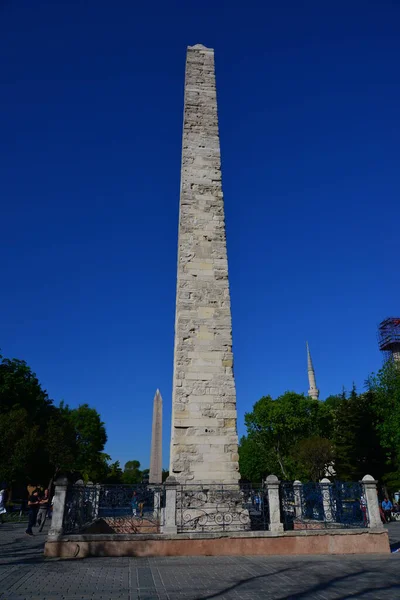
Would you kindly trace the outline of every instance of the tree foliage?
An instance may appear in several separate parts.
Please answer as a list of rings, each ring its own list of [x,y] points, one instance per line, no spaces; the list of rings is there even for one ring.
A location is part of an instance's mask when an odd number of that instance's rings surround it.
[[[96,410],[85,404],[73,409],[62,403],[57,407],[42,388],[38,379],[27,364],[20,360],[0,357],[0,480],[10,482],[28,482],[45,484],[59,472],[64,472],[94,481],[101,481],[106,477],[109,469],[107,462],[109,458],[103,451],[107,438],[104,424]]]
[[[87,404],[84,404],[75,409],[70,409],[68,405],[60,404],[60,411],[69,428],[74,432],[75,459],[74,464],[75,471],[80,472],[85,480],[100,481],[106,477],[108,472],[107,463],[110,457],[102,453],[107,440],[106,430],[98,412]]]
[[[136,460],[132,460],[127,462],[126,462],[123,473],[122,478],[122,482],[126,484],[136,484],[141,482],[143,477],[143,473],[140,469],[140,462]]]
[[[332,442],[328,439],[317,436],[306,438],[300,441],[297,446],[297,458],[300,466],[303,467],[306,477],[308,476],[313,481],[320,481],[326,474],[329,469],[333,467],[334,461],[334,455]]]
[[[35,472],[35,457],[38,453],[38,449],[40,445],[40,438],[38,425],[32,423],[26,409],[17,405],[6,411],[1,411],[0,416],[0,481],[11,481],[15,479],[22,478],[27,472]]]
[[[343,392],[327,398],[325,402],[315,400],[293,392],[287,392],[274,400],[269,396],[265,396],[255,403],[253,410],[245,415],[247,435],[242,437],[239,448],[240,470],[243,478],[258,481],[273,473],[282,479],[321,479],[328,470],[341,480],[359,480],[366,474],[370,474],[392,487],[400,487],[400,369],[390,362],[380,371],[369,378],[366,392],[358,393],[354,386],[349,395]]]
[[[367,382],[368,392],[375,417],[375,424],[378,438],[381,446],[381,450],[384,455],[385,466],[382,478],[387,485],[393,488],[400,488],[400,370],[399,365],[392,360],[387,362],[381,370],[376,374],[372,374]]]
[[[245,415],[245,422],[248,433],[248,440],[241,439],[240,455],[241,465],[258,460],[258,474],[273,466],[278,470],[274,473],[285,479],[290,479],[294,477],[298,470],[295,448],[299,441],[307,437],[318,435],[324,423],[324,416],[319,402],[303,395],[292,392],[287,392],[275,400],[268,396],[261,398],[254,406],[252,412]],[[248,455],[257,448],[259,455],[257,459]],[[248,463],[245,467],[245,472],[250,475]],[[260,459],[265,468],[261,468]]]
[[[123,475],[123,472],[119,461],[115,461],[115,462],[110,464],[108,468],[108,473],[106,477],[106,483],[112,484],[116,484],[121,483]]]

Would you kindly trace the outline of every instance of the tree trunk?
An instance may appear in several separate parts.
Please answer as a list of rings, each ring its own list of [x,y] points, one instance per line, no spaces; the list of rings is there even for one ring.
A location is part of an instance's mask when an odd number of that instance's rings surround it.
[[[287,475],[282,462],[280,455],[279,448],[279,444],[275,449],[277,455],[277,459],[279,463],[282,473],[284,479],[287,479]]]

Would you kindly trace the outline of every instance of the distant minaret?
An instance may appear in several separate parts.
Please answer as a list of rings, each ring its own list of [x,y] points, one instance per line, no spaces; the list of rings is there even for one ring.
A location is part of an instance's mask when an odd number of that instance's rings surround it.
[[[315,374],[313,366],[310,352],[308,342],[306,342],[307,352],[308,370],[308,374],[309,386],[308,395],[312,398],[318,400],[319,398],[319,390],[317,389],[316,382]]]
[[[149,483],[156,484],[162,483],[162,396],[157,388],[153,403],[153,414],[152,429],[151,450]]]

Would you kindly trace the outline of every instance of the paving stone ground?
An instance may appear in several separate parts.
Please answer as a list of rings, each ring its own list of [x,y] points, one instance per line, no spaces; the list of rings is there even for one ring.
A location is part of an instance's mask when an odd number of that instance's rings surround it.
[[[0,600],[156,600],[287,600],[291,599],[344,600],[358,598],[368,600],[393,599],[400,598],[400,554],[362,556],[250,557],[120,558],[93,558],[78,560],[44,559],[42,555],[46,532],[29,539],[24,533],[24,524],[0,524]],[[391,541],[394,547],[400,546],[400,522],[389,525]]]

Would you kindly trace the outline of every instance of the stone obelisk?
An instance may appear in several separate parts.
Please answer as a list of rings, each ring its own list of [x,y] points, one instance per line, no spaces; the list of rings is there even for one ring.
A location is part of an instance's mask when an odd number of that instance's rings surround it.
[[[180,204],[175,332],[173,397],[170,472],[179,482],[198,483],[237,483],[239,479],[236,398],[233,368],[231,315],[221,170],[214,60],[214,51],[199,44],[188,48],[186,66]]]
[[[162,481],[162,396],[157,388],[153,403],[153,415],[152,428],[151,449],[149,483],[156,484],[160,484]]]
[[[308,344],[306,341],[307,355],[308,374],[309,386],[308,395],[312,398],[318,400],[319,398],[319,391],[316,384],[315,372],[314,369]]]

